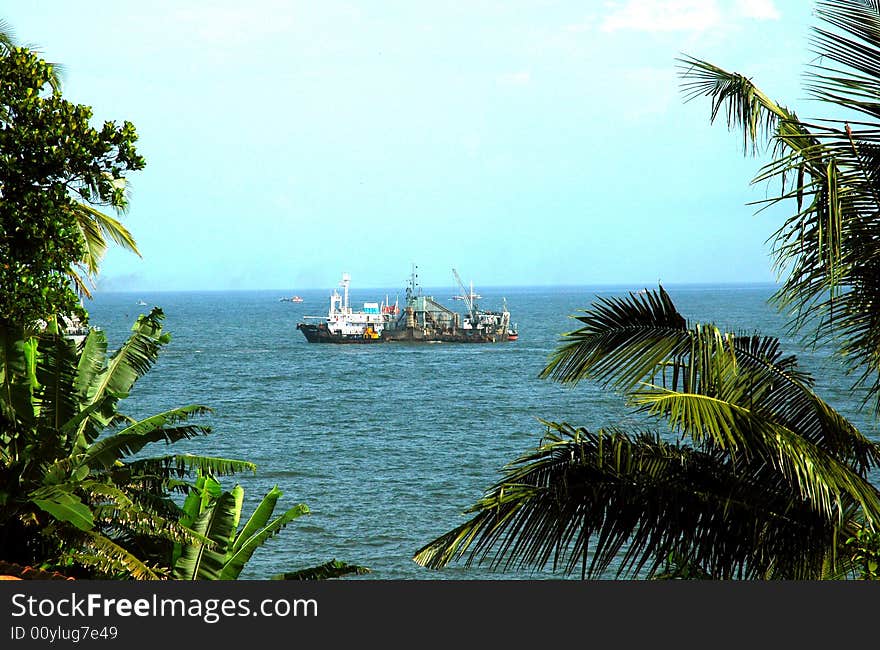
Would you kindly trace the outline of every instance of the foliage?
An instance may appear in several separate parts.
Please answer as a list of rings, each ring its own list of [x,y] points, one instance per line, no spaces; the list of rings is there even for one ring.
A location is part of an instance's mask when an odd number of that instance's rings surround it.
[[[542,375],[572,385],[586,378],[623,391],[633,409],[666,423],[681,439],[672,443],[659,434],[606,428],[593,432],[564,423],[546,422],[547,432],[540,446],[509,464],[502,478],[467,512],[475,514],[468,521],[419,549],[414,560],[436,569],[464,556],[468,563],[486,561],[493,567],[546,567],[596,578],[612,568],[617,576],[670,576],[672,557],[680,575],[738,578],[810,579],[853,570],[841,544],[866,522],[869,528],[880,524],[880,492],[866,479],[870,469],[880,466],[880,449],[812,391],[812,378],[798,367],[796,358],[783,355],[776,338],[727,333],[710,324],[688,324],[677,310],[663,288],[645,295],[600,299],[578,318],[583,327],[567,335]]]
[[[134,126],[126,121],[120,126],[107,120],[99,130],[91,126],[92,109],[63,100],[51,66],[27,49],[13,46],[7,34],[0,49],[0,261],[0,323],[31,326],[41,320],[52,320],[57,314],[83,313],[77,295],[89,292],[81,273],[93,274],[106,246],[106,236],[136,252],[133,238],[118,221],[100,212],[96,206],[105,206],[120,210],[126,208],[125,173],[142,169],[145,163],[134,147],[137,137]]]
[[[209,427],[191,421],[210,412],[202,405],[183,406],[139,420],[120,412],[120,401],[129,396],[136,381],[152,369],[161,348],[171,339],[162,329],[163,312],[157,308],[138,318],[128,339],[109,357],[104,332],[92,328],[80,350],[71,340],[50,330],[30,339],[8,327],[0,328],[0,504],[0,558],[6,561],[55,569],[90,577],[151,579],[168,577],[173,544],[195,543],[203,538],[180,522],[181,511],[172,498],[174,491],[186,492],[185,475],[197,470],[219,475],[256,469],[248,462],[182,454],[148,457],[137,455],[148,445],[158,442],[171,443],[210,433]]]
[[[110,240],[139,255],[134,239],[119,221],[95,207],[127,208],[125,174],[145,167],[134,146],[137,137],[133,124],[106,122],[100,130],[91,127],[92,109],[62,100],[57,69],[28,49],[16,46],[8,25],[0,19],[0,560],[60,569],[89,577],[150,579],[161,578],[236,579],[255,550],[309,508],[302,503],[270,520],[281,491],[276,487],[266,495],[241,531],[236,531],[244,493],[239,485],[223,493],[215,477],[256,468],[245,461],[181,454],[152,458],[137,456],[146,445],[164,440],[167,444],[209,433],[210,428],[190,421],[211,411],[202,405],[183,406],[138,421],[117,410],[137,380],[150,370],[170,336],[162,332],[163,313],[159,308],[138,319],[128,340],[108,359],[104,333],[93,328],[80,348],[61,333],[70,316],[88,319],[79,299],[86,296]],[[368,570],[334,560],[321,566],[281,576],[316,580]],[[172,497],[174,491],[188,495],[181,508]],[[193,485],[183,480],[195,470],[199,479]]]
[[[828,578],[877,576],[880,492],[866,477],[880,463],[880,449],[813,392],[812,379],[797,366],[796,358],[783,356],[776,338],[731,334],[712,325],[686,324],[662,288],[646,296],[601,300],[579,317],[583,327],[566,335],[541,376],[573,385],[586,378],[623,392],[635,410],[665,421],[680,440],[673,442],[656,433],[601,429],[595,432],[552,421],[540,446],[507,466],[503,477],[469,511],[474,517],[419,549],[414,560],[437,569],[460,557],[494,566],[547,566],[596,577],[616,565],[616,573],[661,578]],[[864,388],[880,414],[880,256],[876,255],[880,232],[880,3],[872,0],[819,1],[816,13],[826,24],[815,29],[812,42],[820,56],[807,74],[810,95],[849,119],[801,120],[794,112],[769,98],[745,76],[688,56],[680,59],[688,98],[710,97],[710,121],[726,115],[728,126],[742,131],[744,153],[772,145],[772,160],[761,169],[754,182],[777,181],[781,190],[759,206],[791,205],[792,213],[772,236],[774,264],[784,281],[773,301],[793,314],[792,330],[835,345],[849,371],[859,374],[853,390]]]
[[[880,313],[875,307],[880,299],[880,261],[876,243],[880,237],[880,66],[880,2],[860,0],[835,0],[817,3],[816,14],[823,22],[814,28],[811,42],[818,56],[806,72],[806,89],[810,97],[827,107],[833,119],[801,120],[796,113],[771,99],[745,76],[688,56],[680,60],[687,98],[709,97],[711,104],[710,121],[726,116],[728,127],[742,131],[744,150],[760,151],[764,146],[772,147],[773,159],[761,168],[753,182],[778,182],[779,191],[759,203],[761,209],[776,205],[788,205],[792,213],[772,236],[774,264],[784,280],[774,299],[780,308],[793,313],[792,329],[803,330],[816,340],[835,344],[849,370],[857,375],[856,386],[868,388],[867,402],[874,398],[874,409],[880,411]]]
[[[851,551],[853,564],[857,567],[859,578],[866,580],[880,580],[880,533],[861,527],[854,536],[847,539],[845,544]]]
[[[289,580],[321,580],[337,578],[347,575],[364,575],[370,573],[370,569],[366,567],[350,564],[334,559],[326,563],[307,569],[280,574],[272,578],[274,579]]]
[[[184,513],[183,521],[206,540],[179,545],[175,552],[173,575],[176,579],[199,580],[225,580],[237,578],[256,549],[280,532],[288,523],[310,512],[306,504],[297,504],[280,515],[272,518],[278,499],[284,494],[276,485],[265,495],[245,524],[239,529],[245,490],[238,484],[230,491],[223,491],[219,483],[211,477],[201,475],[190,492],[183,507]]]

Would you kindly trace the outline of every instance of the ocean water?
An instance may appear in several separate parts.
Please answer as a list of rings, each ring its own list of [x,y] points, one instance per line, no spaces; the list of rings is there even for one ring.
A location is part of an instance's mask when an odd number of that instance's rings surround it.
[[[123,410],[139,418],[187,404],[205,404],[215,411],[204,421],[213,427],[213,434],[167,447],[160,443],[146,449],[150,456],[182,451],[247,460],[257,463],[257,473],[224,478],[227,488],[238,482],[245,488],[245,517],[274,484],[284,492],[276,510],[306,502],[312,513],[295,521],[253,555],[241,578],[262,579],[336,559],[369,567],[372,573],[355,579],[557,579],[565,576],[549,571],[500,571],[458,565],[439,571],[424,569],[410,559],[420,546],[466,520],[462,513],[497,480],[504,465],[538,444],[544,430],[538,418],[594,428],[612,424],[641,428],[644,422],[627,409],[621,396],[584,382],[572,388],[537,378],[562,335],[577,326],[570,316],[587,307],[599,296],[620,295],[639,287],[481,287],[481,307],[498,308],[505,297],[520,339],[502,344],[342,345],[308,344],[295,325],[305,315],[325,315],[330,290],[150,293],[100,293],[87,305],[92,324],[105,330],[112,350],[125,339],[137,315],[156,305],[165,310],[166,328],[174,337],[151,372],[138,381]],[[874,439],[878,427],[849,391],[850,383],[827,350],[807,350],[785,333],[786,318],[766,302],[775,287],[769,285],[721,286],[666,286],[679,311],[692,321],[714,322],[729,329],[777,335],[817,377],[817,392]],[[352,288],[351,305],[401,294],[400,288],[370,289]],[[451,287],[424,291],[458,310]],[[304,297],[302,304],[278,300],[295,292]]]

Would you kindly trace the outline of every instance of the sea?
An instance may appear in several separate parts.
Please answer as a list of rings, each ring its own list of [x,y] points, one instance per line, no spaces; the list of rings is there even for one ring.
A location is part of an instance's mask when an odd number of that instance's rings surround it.
[[[568,387],[538,377],[563,334],[578,327],[573,317],[600,298],[626,295],[643,287],[619,286],[481,287],[480,307],[497,310],[505,300],[519,332],[519,340],[494,344],[397,344],[351,345],[309,344],[295,326],[305,316],[327,315],[330,290],[98,293],[86,304],[92,325],[105,330],[112,351],[124,341],[138,315],[157,305],[165,312],[165,329],[173,335],[153,369],[138,382],[120,409],[133,417],[145,417],[178,406],[201,403],[214,411],[202,421],[213,433],[167,447],[163,442],[147,447],[142,456],[186,452],[252,461],[258,470],[222,479],[227,490],[237,483],[245,489],[244,518],[274,485],[283,491],[275,512],[304,503],[311,509],[256,551],[240,577],[255,581],[337,560],[370,568],[370,572],[353,580],[529,580],[573,578],[548,568],[528,570],[456,563],[440,571],[420,567],[411,558],[420,547],[466,520],[465,510],[501,477],[503,466],[537,446],[546,428],[540,420],[564,422],[594,430],[611,424],[636,431],[646,428],[645,419],[628,408],[622,396],[587,381]],[[777,288],[771,284],[703,285],[665,285],[678,310],[691,322],[712,322],[731,331],[779,336],[786,351],[798,354],[802,365],[816,376],[816,392],[874,440],[880,431],[830,349],[816,348],[788,331],[788,316],[767,302]],[[401,288],[351,288],[351,305],[401,296]],[[464,309],[452,288],[425,288],[423,292],[454,309]],[[295,293],[304,298],[299,303],[280,300]],[[667,435],[663,421],[646,423]]]

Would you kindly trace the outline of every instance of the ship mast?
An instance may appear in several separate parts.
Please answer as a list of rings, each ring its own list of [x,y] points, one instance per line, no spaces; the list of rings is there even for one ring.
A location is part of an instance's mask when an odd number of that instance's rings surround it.
[[[342,278],[340,284],[343,288],[343,310],[345,314],[350,313],[349,302],[349,297],[350,273],[343,273]]]
[[[421,294],[421,290],[418,286],[417,264],[412,263],[412,267],[410,281],[406,291],[406,296],[407,304],[410,304],[412,300],[417,294],[417,287],[419,296]]]

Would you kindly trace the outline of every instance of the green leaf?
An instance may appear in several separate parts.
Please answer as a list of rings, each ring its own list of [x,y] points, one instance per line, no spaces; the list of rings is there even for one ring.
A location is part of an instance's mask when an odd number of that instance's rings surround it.
[[[301,516],[310,512],[306,504],[298,504],[287,511],[258,530],[253,530],[253,527],[246,527],[252,531],[247,537],[242,535],[236,540],[235,547],[228,558],[221,574],[221,579],[236,579],[247,562],[251,557],[255,550],[261,546],[269,539],[279,533],[288,523]]]
[[[149,443],[163,440],[170,443],[200,435],[205,435],[211,431],[208,427],[192,425],[182,426],[169,426],[184,422],[191,417],[209,413],[210,409],[199,404],[170,410],[138,421],[114,435],[102,439],[94,443],[86,450],[83,462],[91,467],[111,467],[117,460],[136,453]]]
[[[91,511],[75,494],[53,493],[51,497],[42,499],[34,499],[33,502],[39,507],[60,521],[69,522],[81,530],[88,531],[94,527],[94,519]]]
[[[301,570],[275,575],[270,579],[277,580],[321,580],[337,578],[349,575],[365,575],[371,572],[369,568],[361,566],[345,563],[334,559],[321,565]]]
[[[213,547],[203,544],[189,544],[185,546],[173,569],[173,574],[176,579],[193,580],[220,580],[235,533],[235,525],[240,514],[243,498],[243,489],[236,485],[231,492],[225,492],[213,503],[201,513],[191,527],[194,532],[211,540]]]

